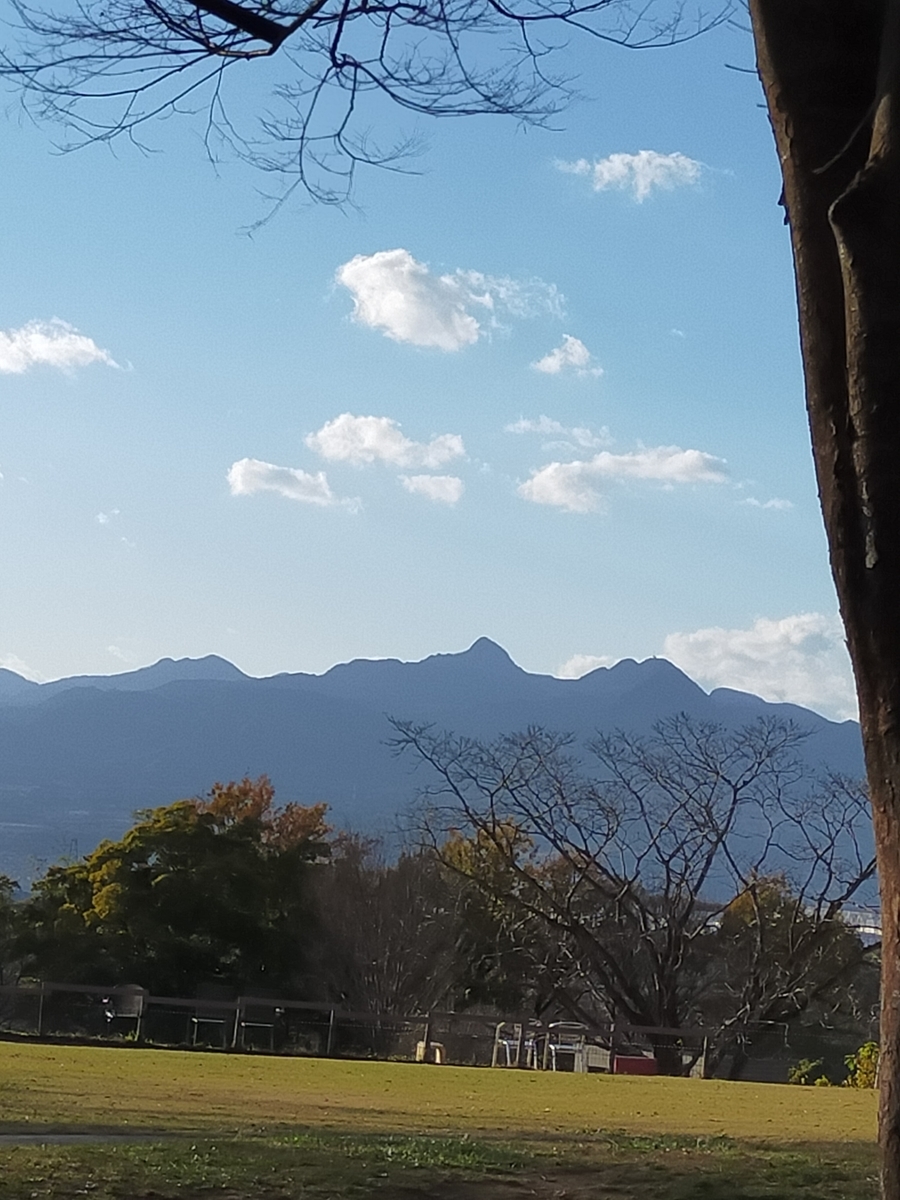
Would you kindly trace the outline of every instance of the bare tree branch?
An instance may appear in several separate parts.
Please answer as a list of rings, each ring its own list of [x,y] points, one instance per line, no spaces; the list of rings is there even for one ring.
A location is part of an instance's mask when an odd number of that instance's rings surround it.
[[[26,0],[9,0],[16,16],[11,37],[0,51],[0,75],[20,85],[25,103],[38,115],[62,122],[72,133],[70,147],[122,137],[136,139],[140,130],[158,117],[205,105],[208,153],[215,156],[212,133],[234,153],[280,179],[276,204],[299,186],[318,201],[341,204],[347,199],[359,164],[395,167],[417,148],[418,139],[405,134],[380,145],[367,130],[383,99],[415,116],[507,115],[532,124],[546,124],[571,95],[571,81],[549,69],[548,60],[568,29],[627,46],[645,47],[685,40],[729,17],[732,0],[710,14],[698,8],[689,17],[681,4],[653,3],[636,8],[623,0],[393,0],[82,0],[72,8],[41,8]],[[270,58],[278,52],[285,69],[273,86],[274,109],[253,115],[258,132],[229,114],[222,89],[224,71],[238,63]]]
[[[708,1025],[717,1058],[736,1051],[756,1025],[794,1020],[825,998],[834,997],[864,961],[866,948],[840,918],[841,909],[874,875],[874,863],[860,850],[866,816],[865,789],[837,777],[815,778],[799,756],[804,733],[781,720],[760,721],[737,732],[679,717],[660,723],[649,739],[619,734],[597,737],[592,746],[599,769],[588,775],[569,738],[536,728],[486,744],[395,721],[397,753],[410,752],[430,768],[435,781],[424,788],[420,837],[442,864],[472,883],[521,930],[535,928],[558,946],[554,995],[564,1011],[651,1028]],[[670,1070],[681,1070],[682,1059],[670,1036],[660,1036],[657,1054]]]

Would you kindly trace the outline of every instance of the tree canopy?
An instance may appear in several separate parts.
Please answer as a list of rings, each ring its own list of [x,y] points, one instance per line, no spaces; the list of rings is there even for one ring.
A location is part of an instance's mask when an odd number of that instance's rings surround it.
[[[139,982],[160,994],[191,995],[197,979],[218,979],[244,988],[264,985],[289,989],[302,983],[313,934],[309,868],[328,856],[326,805],[275,807],[273,787],[265,776],[214,786],[205,799],[192,799],[140,813],[136,825],[118,842],[106,841],[75,864],[52,867],[37,884],[25,908],[20,951],[27,971],[65,981],[106,983]]]
[[[777,722],[730,733],[678,719],[661,727],[651,740],[620,737],[596,744],[597,772],[574,758],[567,739],[535,729],[488,746],[401,726],[400,743],[429,761],[437,773],[416,844],[390,855],[378,840],[327,828],[324,805],[277,807],[267,778],[214,785],[207,796],[145,811],[121,841],[104,843],[77,862],[50,868],[27,900],[15,902],[11,884],[0,895],[0,964],[17,974],[59,984],[140,985],[155,995],[193,997],[212,985],[239,993],[273,995],[397,1018],[436,1009],[569,1021],[601,1028],[614,1021],[645,1029],[663,1069],[679,1074],[685,1067],[678,1031],[701,1027],[709,1037],[709,1069],[741,1075],[750,1043],[775,1024],[846,1028],[856,1038],[869,1036],[871,952],[841,917],[842,906],[865,886],[874,869],[858,838],[865,793],[845,780],[811,780],[795,755],[798,732]]]

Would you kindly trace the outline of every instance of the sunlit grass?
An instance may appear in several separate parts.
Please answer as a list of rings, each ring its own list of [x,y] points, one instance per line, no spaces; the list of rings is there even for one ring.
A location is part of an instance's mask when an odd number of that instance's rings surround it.
[[[871,1141],[875,1135],[875,1098],[872,1092],[685,1079],[581,1075],[381,1063],[91,1047],[0,1043],[0,1123],[37,1126],[125,1127],[171,1131],[277,1132],[299,1127],[365,1132],[468,1133],[472,1136],[542,1138],[606,1130],[800,1142]]]
[[[764,1200],[872,1200],[876,1194],[874,1137],[875,1097],[870,1092],[702,1081],[523,1072],[416,1065],[88,1047],[0,1043],[0,1128],[51,1136],[51,1131],[134,1132],[133,1143],[0,1146],[0,1196],[5,1200],[70,1200],[87,1194],[101,1200],[135,1200],[147,1196],[197,1200],[215,1195],[231,1200],[352,1200],[377,1196],[440,1200],[519,1200],[523,1185],[535,1200]]]

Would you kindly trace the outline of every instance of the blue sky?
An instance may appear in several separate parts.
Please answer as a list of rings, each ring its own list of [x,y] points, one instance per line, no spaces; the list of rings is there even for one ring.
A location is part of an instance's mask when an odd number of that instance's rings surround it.
[[[0,663],[35,678],[125,670],[160,658],[220,653],[251,674],[322,669],[355,656],[415,659],[493,637],[526,669],[568,675],[625,657],[669,656],[706,686],[733,685],[844,717],[855,711],[816,498],[803,406],[788,238],[780,216],[778,168],[755,76],[728,68],[753,64],[749,34],[727,26],[677,47],[636,52],[583,40],[563,53],[584,94],[547,131],[492,117],[413,124],[382,108],[372,115],[389,132],[418,129],[428,141],[410,176],[370,170],[359,175],[354,206],[338,211],[295,197],[258,229],[272,182],[232,158],[213,167],[203,153],[201,116],[169,120],[144,131],[147,151],[123,143],[57,154],[60,130],[31,122],[10,100],[0,135],[4,167],[0,315]],[[260,108],[263,87],[252,66],[232,73],[232,107],[240,114]]]

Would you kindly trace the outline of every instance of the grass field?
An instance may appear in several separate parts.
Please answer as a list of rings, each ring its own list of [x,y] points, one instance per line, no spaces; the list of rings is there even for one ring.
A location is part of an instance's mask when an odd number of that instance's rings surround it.
[[[875,1097],[869,1092],[704,1081],[482,1070],[406,1064],[0,1043],[0,1132],[42,1134],[64,1131],[129,1134],[135,1141],[68,1145],[0,1145],[0,1196],[21,1200],[94,1194],[100,1197],[191,1196],[339,1198],[383,1194],[455,1200],[517,1200],[524,1185],[538,1200],[630,1200],[684,1200],[695,1197],[861,1200],[876,1195],[874,1147]]]

